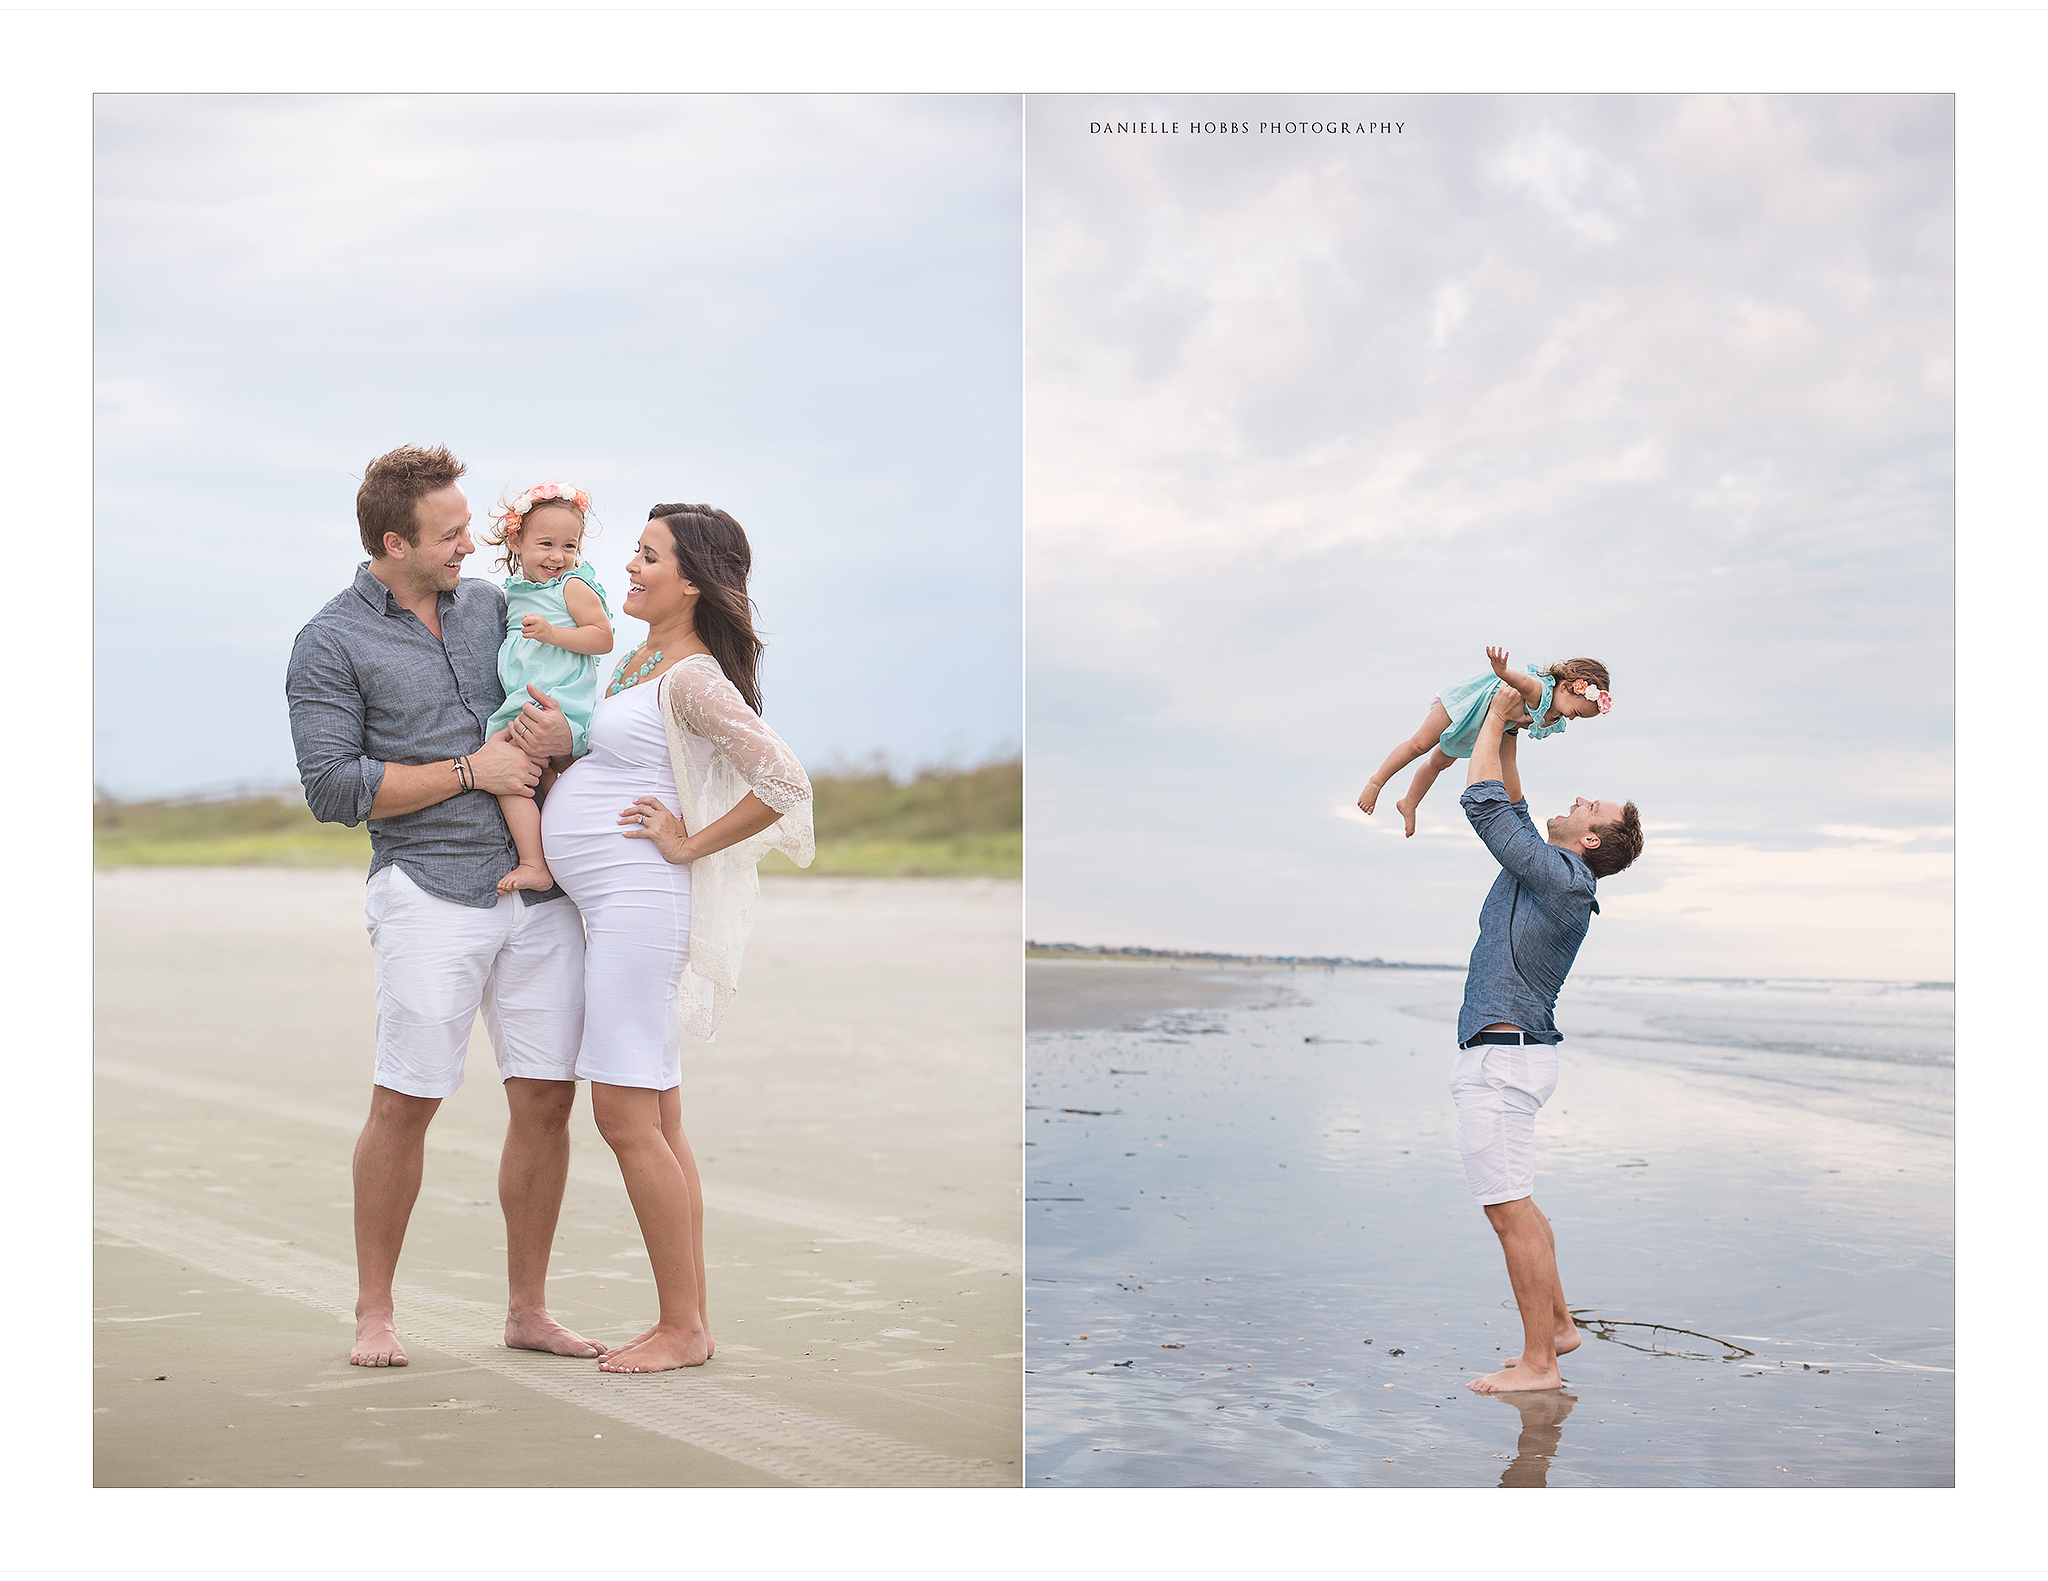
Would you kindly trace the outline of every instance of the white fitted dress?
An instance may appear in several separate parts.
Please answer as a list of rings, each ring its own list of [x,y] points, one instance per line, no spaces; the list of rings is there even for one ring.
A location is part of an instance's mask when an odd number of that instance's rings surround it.
[[[737,989],[738,970],[758,888],[753,865],[772,847],[807,866],[811,853],[810,784],[795,756],[750,708],[709,655],[694,655],[661,676],[600,700],[589,725],[589,752],[562,775],[546,798],[542,821],[543,847],[551,872],[582,913],[586,932],[584,1022],[575,1073],[580,1079],[666,1091],[680,1084],[682,1029],[709,1040],[724,1004]],[[785,817],[769,831],[691,864],[671,864],[651,839],[628,838],[618,816],[640,796],[655,796],[694,833],[728,811],[749,790]],[[678,764],[690,781],[678,795]]]

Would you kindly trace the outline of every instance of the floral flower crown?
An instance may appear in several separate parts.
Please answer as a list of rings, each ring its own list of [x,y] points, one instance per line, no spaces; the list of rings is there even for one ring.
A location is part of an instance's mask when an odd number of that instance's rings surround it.
[[[1577,694],[1596,701],[1599,713],[1606,714],[1612,710],[1612,694],[1582,679],[1573,681],[1570,689]]]
[[[588,512],[590,500],[586,492],[566,482],[549,481],[537,484],[520,494],[508,503],[489,512],[490,516],[499,524],[501,531],[508,535],[522,524],[525,517],[537,504],[558,502]]]

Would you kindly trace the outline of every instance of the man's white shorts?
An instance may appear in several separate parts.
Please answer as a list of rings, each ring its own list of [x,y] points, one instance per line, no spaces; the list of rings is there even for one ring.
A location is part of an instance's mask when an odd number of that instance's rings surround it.
[[[491,910],[467,907],[427,894],[395,863],[378,870],[367,882],[365,911],[377,978],[377,1085],[417,1097],[442,1098],[455,1094],[464,1077],[465,1056],[475,1018],[480,1010],[495,1051],[500,1077],[572,1081],[583,1021],[584,939],[579,913],[567,897],[531,906],[517,895],[502,896]]]
[[[1449,1084],[1456,1109],[1459,1146],[1471,1192],[1481,1206],[1502,1203],[1534,1195],[1535,1114],[1555,1090],[1559,1065],[1554,1045],[1480,1044],[1458,1051]]]

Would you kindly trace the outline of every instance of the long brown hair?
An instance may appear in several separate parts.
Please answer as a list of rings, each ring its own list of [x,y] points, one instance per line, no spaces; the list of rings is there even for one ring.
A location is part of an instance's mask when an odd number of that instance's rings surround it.
[[[728,678],[757,715],[763,710],[757,674],[763,645],[753,626],[755,607],[746,589],[751,567],[751,549],[743,529],[729,513],[706,504],[657,504],[650,509],[649,522],[660,520],[670,530],[682,575],[700,591],[694,619],[696,632]]]

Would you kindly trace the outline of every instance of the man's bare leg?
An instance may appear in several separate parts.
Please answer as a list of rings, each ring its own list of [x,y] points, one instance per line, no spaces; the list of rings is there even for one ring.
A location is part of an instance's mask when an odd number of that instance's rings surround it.
[[[1562,1293],[1560,1280],[1555,1317],[1556,1326],[1553,1350],[1556,1355],[1561,1356],[1577,1349],[1582,1343],[1575,1320]],[[1555,1240],[1550,1221],[1537,1208],[1536,1213],[1541,1222],[1550,1249],[1553,1265],[1555,1265]],[[1507,1357],[1506,1365],[1511,1368],[1520,1361],[1520,1355]]]
[[[359,1281],[355,1340],[349,1359],[351,1364],[370,1367],[405,1366],[409,1360],[395,1333],[392,1287],[400,1251],[422,1178],[425,1134],[441,1100],[414,1096],[374,1085],[370,1113],[353,1154],[353,1210]]]
[[[679,1100],[674,1089],[664,1092],[592,1082],[593,1113],[600,1130],[617,1157],[650,1260],[658,1294],[659,1318],[653,1329],[600,1362],[601,1370],[643,1372],[701,1365],[711,1357],[712,1344],[704,1319],[701,1192],[692,1167],[685,1172],[686,1143],[680,1156],[664,1125],[665,1099],[677,1098],[677,1137],[680,1141]]]
[[[504,1339],[505,1346],[587,1358],[605,1354],[606,1347],[567,1330],[549,1315],[546,1303],[546,1274],[567,1178],[570,1150],[568,1123],[576,1088],[575,1082],[510,1077],[503,1082],[510,1111],[498,1182],[507,1231],[509,1299]]]
[[[1524,1345],[1516,1362],[1501,1371],[1470,1380],[1467,1386],[1476,1392],[1489,1393],[1562,1388],[1554,1342],[1556,1316],[1563,1299],[1547,1222],[1529,1197],[1486,1206],[1485,1211],[1502,1244],[1511,1285],[1524,1324]]]

